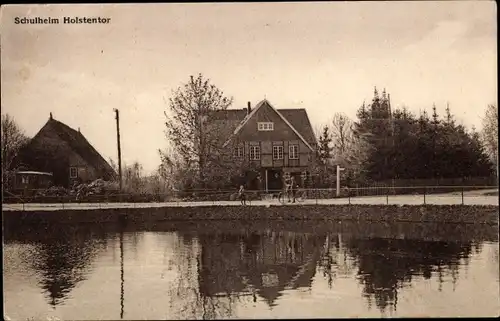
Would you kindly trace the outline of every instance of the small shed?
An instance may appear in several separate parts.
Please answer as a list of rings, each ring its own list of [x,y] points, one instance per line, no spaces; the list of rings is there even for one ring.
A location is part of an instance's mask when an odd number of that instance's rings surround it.
[[[36,190],[49,188],[53,183],[53,175],[52,173],[36,171],[16,171],[14,179],[14,189],[17,193],[28,194],[35,194]]]

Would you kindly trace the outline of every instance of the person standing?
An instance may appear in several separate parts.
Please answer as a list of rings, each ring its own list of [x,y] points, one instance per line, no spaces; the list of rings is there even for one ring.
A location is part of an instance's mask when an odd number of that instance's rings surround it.
[[[243,185],[240,185],[240,190],[239,188],[238,196],[240,199],[240,201],[242,205],[246,205],[246,199],[245,190]]]
[[[290,182],[290,191],[292,195],[292,203],[295,203],[295,195],[297,187],[297,185],[295,181],[295,177],[293,176],[292,175]]]
[[[284,180],[285,194],[288,200],[289,203],[290,201],[290,188],[291,180],[289,175],[285,175],[284,178]]]

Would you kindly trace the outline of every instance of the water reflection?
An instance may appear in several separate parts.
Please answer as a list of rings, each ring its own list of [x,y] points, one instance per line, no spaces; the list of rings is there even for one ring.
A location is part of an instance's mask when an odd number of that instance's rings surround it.
[[[436,293],[429,289],[424,294],[430,298],[437,297],[444,283],[452,283],[453,292],[473,258],[481,255],[483,242],[496,242],[487,261],[482,262],[490,272],[494,263],[498,263],[498,237],[496,228],[463,226],[439,227],[429,224],[389,224],[361,223],[323,224],[300,222],[258,222],[248,223],[226,222],[207,222],[189,223],[172,222],[138,226],[106,225],[46,225],[5,229],[5,247],[9,250],[9,244],[31,244],[33,250],[22,258],[22,263],[36,272],[39,287],[46,299],[48,306],[65,312],[69,319],[148,319],[169,318],[192,319],[247,318],[266,308],[270,317],[282,317],[285,310],[300,311],[303,298],[339,305],[336,295],[343,292],[354,303],[336,307],[336,311],[347,308],[352,309],[351,313],[362,316],[374,305],[382,315],[389,311],[394,315],[412,315],[408,310],[398,311],[398,297],[401,292],[425,280],[433,279],[440,285]],[[113,305],[112,298],[100,293],[99,280],[109,280],[108,286],[120,291]],[[84,300],[96,307],[96,312],[77,310],[78,301]],[[7,307],[18,307],[22,304],[14,300],[14,292],[5,293]],[[309,311],[311,317],[327,317],[338,316]],[[355,295],[364,301],[365,308],[355,303]],[[29,317],[39,312],[33,310],[20,317]],[[22,292],[23,282],[12,287]],[[490,309],[498,308],[498,303],[490,303]],[[120,314],[113,314],[119,303]],[[75,301],[68,300],[74,294]],[[114,257],[119,250],[119,259]],[[116,271],[112,266],[116,260]],[[491,281],[498,283],[498,277]],[[74,291],[79,286],[82,290]]]
[[[199,238],[201,247],[199,287],[203,296],[214,297],[233,294],[242,295],[250,295],[255,302],[256,300],[255,294],[262,298],[269,306],[273,307],[285,288],[296,289],[300,287],[310,287],[320,253],[320,246],[324,241],[324,236],[265,230],[261,234],[253,233],[246,233],[238,235],[221,233],[214,235],[200,234]]]
[[[106,239],[106,235],[94,229],[82,228],[75,226],[68,226],[64,229],[54,228],[50,226],[40,226],[39,229],[27,229],[22,235],[15,235],[14,239],[23,243],[28,243],[33,245],[31,252],[21,258],[23,262],[37,273],[39,286],[45,295],[49,304],[54,308],[56,305],[63,304],[69,296],[71,291],[81,282],[85,280],[87,275],[92,271],[91,263],[93,259],[105,244]]]
[[[460,265],[468,265],[468,262],[461,263],[462,259],[470,256],[474,245],[470,242],[465,244],[449,242],[432,242],[416,240],[404,240],[372,238],[374,239],[351,239],[344,243],[351,256],[355,258],[358,268],[358,278],[363,287],[363,295],[367,298],[370,306],[373,298],[377,307],[384,313],[387,307],[396,310],[397,306],[398,292],[403,286],[411,284],[412,277],[421,275],[426,279],[430,279],[433,273],[439,282],[439,291],[442,291],[443,278],[445,274],[450,274],[454,286],[457,282]]]
[[[120,230],[119,234],[120,248],[120,319],[123,319],[124,313],[124,255],[123,234],[123,230]]]

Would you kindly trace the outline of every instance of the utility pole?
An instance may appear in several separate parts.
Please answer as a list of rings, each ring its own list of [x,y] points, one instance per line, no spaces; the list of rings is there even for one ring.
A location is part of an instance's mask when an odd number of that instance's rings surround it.
[[[114,110],[116,115],[115,120],[116,118],[117,136],[117,143],[118,153],[118,157],[119,185],[119,189],[121,193],[122,189],[122,177],[121,158],[121,151],[120,138],[119,119],[119,110],[115,108]]]

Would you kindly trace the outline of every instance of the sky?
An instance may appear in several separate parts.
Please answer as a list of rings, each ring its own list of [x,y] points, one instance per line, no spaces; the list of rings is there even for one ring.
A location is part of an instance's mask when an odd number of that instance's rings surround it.
[[[393,108],[405,106],[417,115],[421,109],[431,110],[433,103],[442,116],[448,103],[458,122],[468,127],[481,128],[481,119],[488,104],[497,104],[497,52],[496,3],[492,1],[389,1],[385,2],[197,3],[83,5],[10,5],[1,7],[1,112],[12,115],[27,135],[34,136],[53,112],[54,118],[81,132],[105,159],[117,159],[116,123],[113,108],[120,110],[122,160],[126,165],[138,160],[147,172],[155,170],[160,162],[158,150],[169,146],[164,134],[165,111],[173,91],[188,81],[190,76],[200,73],[234,100],[232,108],[244,108],[249,100],[253,106],[266,97],[276,108],[305,108],[315,129],[330,121],[335,113],[342,112],[354,120],[360,104],[371,101],[375,86],[390,93]],[[110,18],[109,24],[62,24],[63,17],[97,17]],[[60,18],[61,24],[15,24],[15,17]]]

